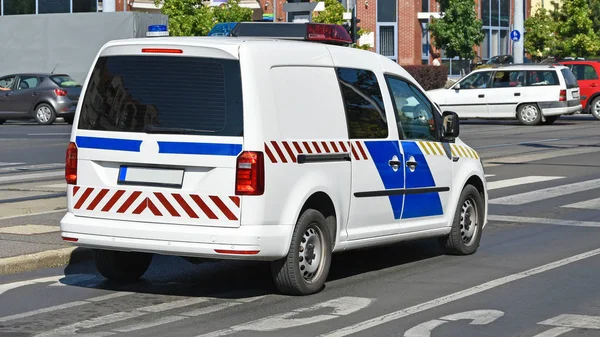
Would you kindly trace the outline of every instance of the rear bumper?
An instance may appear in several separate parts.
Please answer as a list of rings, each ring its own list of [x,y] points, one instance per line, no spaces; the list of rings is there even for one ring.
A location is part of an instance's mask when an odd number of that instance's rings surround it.
[[[54,106],[55,111],[57,117],[74,116],[76,111],[77,106],[77,102],[74,102],[69,100],[67,101],[57,102]]]
[[[293,230],[293,225],[283,225],[241,226],[237,228],[224,228],[190,225],[177,225],[101,219],[77,216],[69,212],[63,218],[60,223],[62,236],[77,239],[72,245],[83,247],[112,250],[145,252],[170,255],[224,259],[249,260],[275,260],[286,256]],[[219,254],[215,250],[242,251],[260,251],[256,254]],[[131,235],[127,236],[123,233],[135,233],[135,238]]]
[[[549,102],[539,103],[540,107],[542,110],[544,116],[549,116],[575,113],[582,110],[582,106],[579,100],[572,100],[568,101],[563,101]]]

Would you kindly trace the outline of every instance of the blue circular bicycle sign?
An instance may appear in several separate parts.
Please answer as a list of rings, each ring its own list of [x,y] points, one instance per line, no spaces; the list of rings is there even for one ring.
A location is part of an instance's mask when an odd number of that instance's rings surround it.
[[[512,41],[516,42],[520,40],[521,35],[519,31],[517,30],[512,30],[510,33],[510,37]]]

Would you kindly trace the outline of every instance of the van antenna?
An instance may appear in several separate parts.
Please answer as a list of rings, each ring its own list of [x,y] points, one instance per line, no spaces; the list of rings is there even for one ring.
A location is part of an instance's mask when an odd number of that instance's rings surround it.
[[[51,72],[51,74],[54,74],[54,72],[58,66],[59,64],[58,62]]]

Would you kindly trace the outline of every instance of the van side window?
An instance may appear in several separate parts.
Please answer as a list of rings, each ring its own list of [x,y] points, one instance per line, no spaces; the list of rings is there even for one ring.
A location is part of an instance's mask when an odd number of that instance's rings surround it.
[[[527,81],[528,85],[535,86],[559,85],[558,77],[556,71],[534,71],[527,71]]]
[[[387,120],[383,103],[382,94],[375,74],[368,70],[345,68],[337,68],[336,70],[344,104],[348,127],[349,139],[356,139],[383,138],[388,138],[388,131]]]
[[[524,71],[499,71],[495,73],[493,84],[492,87],[496,88],[509,87],[517,87],[525,85],[525,75]]]
[[[399,134],[406,140],[424,140],[437,141],[437,134],[435,113],[431,104],[423,94],[414,85],[410,84],[403,80],[392,76],[386,76],[386,80],[388,84],[394,107],[398,130]]]
[[[598,78],[597,74],[595,70],[591,65],[582,64],[572,65],[572,70],[578,80],[597,80]]]
[[[460,83],[460,89],[472,89],[487,88],[491,72],[486,71],[484,72],[478,72],[468,75]]]

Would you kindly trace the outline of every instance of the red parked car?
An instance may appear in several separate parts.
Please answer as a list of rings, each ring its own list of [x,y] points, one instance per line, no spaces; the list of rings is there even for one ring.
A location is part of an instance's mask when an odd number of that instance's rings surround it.
[[[564,60],[559,62],[560,63],[570,68],[576,77],[577,79],[580,90],[580,96],[582,107],[582,113],[591,114],[597,119],[600,120],[600,60]]]

